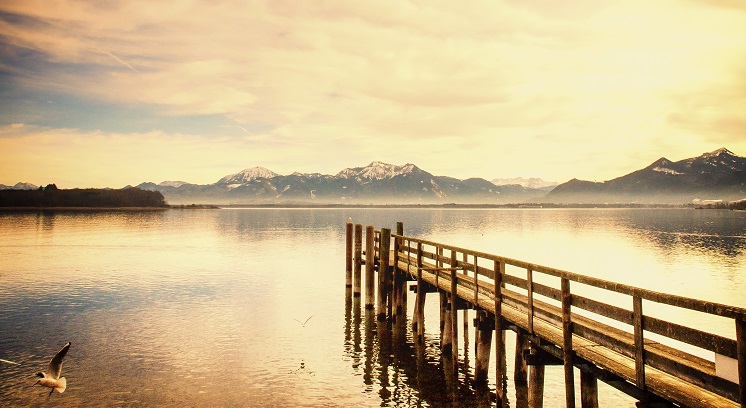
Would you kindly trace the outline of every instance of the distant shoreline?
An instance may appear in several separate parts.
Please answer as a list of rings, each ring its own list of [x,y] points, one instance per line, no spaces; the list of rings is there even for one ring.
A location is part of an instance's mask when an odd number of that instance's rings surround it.
[[[638,209],[702,209],[690,204],[561,204],[543,203],[541,204],[233,204],[229,205],[201,204],[168,205],[160,207],[149,207],[145,206],[135,207],[69,206],[60,206],[52,207],[24,206],[0,207],[0,212],[79,212],[83,211],[98,212],[124,212],[129,211],[150,212],[172,210],[198,210],[221,209],[368,209]]]
[[[88,207],[82,206],[68,207],[64,206],[54,207],[31,207],[33,206],[21,207],[16,206],[14,207],[0,207],[0,212],[38,212],[42,211],[51,212],[63,212],[67,211],[71,212],[80,211],[96,211],[100,212],[107,211],[159,211],[170,210],[172,207]]]
[[[258,209],[267,208],[340,208],[377,208],[384,209],[409,208],[416,209],[420,208],[425,209],[431,208],[436,209],[541,209],[564,208],[664,208],[693,208],[693,206],[686,204],[612,204],[559,204],[551,203],[521,204],[516,203],[512,204],[456,204],[452,203],[446,204],[301,204],[244,204],[216,205],[216,207],[223,208],[254,208]]]

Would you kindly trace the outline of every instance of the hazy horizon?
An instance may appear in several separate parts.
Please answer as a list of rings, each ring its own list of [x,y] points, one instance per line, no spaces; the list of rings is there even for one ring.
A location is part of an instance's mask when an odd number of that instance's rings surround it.
[[[393,164],[413,163],[434,175],[459,178],[535,178],[561,183],[574,178],[592,181],[610,180],[644,167],[663,156],[675,162],[724,147],[739,155],[746,151],[746,4],[715,0],[574,2],[565,5],[543,0],[474,1],[468,4],[422,3],[416,1],[287,3],[277,1],[227,2],[180,1],[163,4],[135,0],[108,4],[66,0],[52,3],[32,0],[0,3],[0,150],[4,152],[0,184],[55,183],[61,188],[94,188],[176,180],[205,185],[249,167],[261,166],[283,175],[297,172],[331,174],[377,161]]]

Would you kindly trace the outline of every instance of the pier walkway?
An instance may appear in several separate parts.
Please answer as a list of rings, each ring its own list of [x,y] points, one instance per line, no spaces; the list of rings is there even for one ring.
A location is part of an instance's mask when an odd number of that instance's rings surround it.
[[[357,297],[361,295],[363,282],[362,266],[365,266],[365,305],[374,309],[379,321],[406,319],[408,288],[415,293],[414,313],[411,319],[415,342],[424,339],[424,305],[428,293],[440,294],[441,351],[458,357],[457,310],[475,309],[475,381],[486,382],[494,333],[497,384],[505,384],[505,331],[516,332],[516,368],[514,382],[528,382],[528,406],[542,407],[545,365],[564,365],[566,407],[574,407],[576,403],[574,370],[580,370],[580,398],[582,407],[598,407],[597,381],[601,380],[638,400],[638,406],[746,407],[746,309],[647,290],[522,261],[403,235],[403,224],[397,223],[395,234],[386,228],[366,227],[364,251],[362,225],[347,223],[347,284]],[[647,314],[644,309],[656,309],[657,304],[703,315],[709,319],[727,319],[733,328],[733,336],[723,336]],[[497,386],[497,401],[505,400],[505,387]]]

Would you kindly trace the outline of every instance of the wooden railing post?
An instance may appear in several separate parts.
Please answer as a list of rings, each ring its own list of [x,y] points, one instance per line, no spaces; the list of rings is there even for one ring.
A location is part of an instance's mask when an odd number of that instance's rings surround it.
[[[374,270],[375,263],[374,244],[374,226],[368,225],[366,228],[366,236],[365,240],[366,246],[365,267],[365,305],[366,309],[372,309],[375,301],[374,282],[375,275]]]
[[[635,352],[636,382],[637,387],[646,391],[645,374],[645,362],[644,339],[643,331],[644,327],[642,304],[642,298],[639,296],[633,296],[633,324],[634,330]]]
[[[380,258],[378,282],[377,316],[378,321],[386,321],[388,290],[389,290],[388,286],[387,277],[389,273],[390,237],[391,233],[390,229],[382,228],[381,231],[380,250],[379,248]]]
[[[475,291],[474,298],[474,307],[477,308],[479,307],[478,301],[479,297],[478,292],[479,294],[479,282],[478,275],[479,277],[477,257],[475,254],[474,258],[474,262],[475,274],[474,278],[475,286],[474,293]]]
[[[566,399],[566,407],[570,408],[574,408],[575,404],[575,399],[573,357],[574,356],[572,339],[573,331],[573,325],[571,317],[571,311],[572,297],[570,289],[570,283],[568,279],[562,277],[561,282],[562,306],[563,334],[563,355]]]
[[[353,224],[350,220],[346,225],[346,287],[352,288],[353,260]]]
[[[742,315],[738,315],[735,319],[736,329],[737,353],[737,360],[739,385],[740,405],[742,408],[746,407],[746,316]]]
[[[353,295],[358,298],[361,294],[361,283],[362,275],[361,271],[362,261],[362,224],[356,224],[354,228],[354,282]]]
[[[505,335],[503,326],[502,311],[502,279],[505,267],[504,263],[498,261],[494,261],[494,279],[495,297],[494,301],[495,305],[495,321],[496,377],[496,393],[499,407],[506,400],[505,389],[503,385],[506,380],[506,367],[503,365],[506,360],[505,351]]]
[[[528,319],[527,324],[529,333],[532,334],[534,333],[533,323],[534,325],[534,317],[533,288],[533,272],[531,268],[527,268],[527,283],[528,315]]]
[[[450,292],[451,310],[450,308],[452,329],[451,328],[452,344],[452,356],[454,360],[454,365],[458,360],[458,329],[457,324],[458,320],[457,315],[457,275],[456,266],[458,263],[455,249],[451,251],[451,269]]]

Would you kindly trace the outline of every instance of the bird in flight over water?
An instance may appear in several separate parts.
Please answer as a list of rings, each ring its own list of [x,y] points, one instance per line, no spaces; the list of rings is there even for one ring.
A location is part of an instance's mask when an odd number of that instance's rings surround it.
[[[39,378],[33,385],[39,384],[40,385],[51,388],[49,395],[55,390],[60,393],[64,392],[66,388],[66,380],[64,377],[60,377],[62,368],[63,359],[67,353],[72,343],[68,342],[56,353],[56,355],[50,360],[48,373],[39,372],[36,374]]]
[[[312,315],[305,320],[306,321],[301,322],[301,321],[297,319],[292,319],[298,322],[304,327],[305,327],[308,322],[314,315]]]

